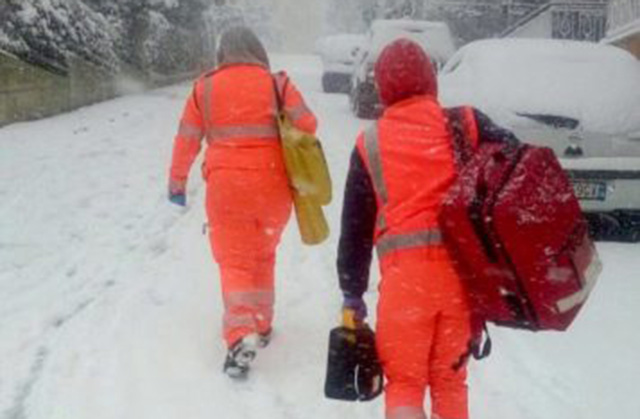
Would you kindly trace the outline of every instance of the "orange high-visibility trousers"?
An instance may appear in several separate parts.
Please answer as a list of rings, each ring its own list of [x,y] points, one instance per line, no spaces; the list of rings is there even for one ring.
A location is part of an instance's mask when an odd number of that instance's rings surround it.
[[[454,366],[467,350],[470,337],[470,314],[462,284],[453,267],[446,251],[441,245],[396,251],[382,258],[381,265],[382,277],[376,331],[377,347],[382,366],[388,381],[385,391],[387,419],[425,418],[423,408],[426,389],[430,390],[433,416],[445,419],[468,419],[468,402],[466,379],[466,365],[456,370]]]
[[[229,347],[246,335],[252,333],[264,333],[270,330],[273,318],[275,251],[291,213],[292,200],[284,167],[280,164],[271,168],[257,169],[242,169],[220,168],[211,170],[207,175],[207,186],[206,209],[210,227],[209,231],[212,253],[219,266],[225,310],[223,318],[223,336]]]

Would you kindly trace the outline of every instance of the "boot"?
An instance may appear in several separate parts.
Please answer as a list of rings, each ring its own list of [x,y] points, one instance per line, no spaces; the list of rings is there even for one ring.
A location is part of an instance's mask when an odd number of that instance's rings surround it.
[[[255,359],[260,342],[260,337],[256,334],[253,334],[246,336],[231,346],[224,363],[223,371],[230,377],[236,379],[242,379],[247,377],[251,364]]]

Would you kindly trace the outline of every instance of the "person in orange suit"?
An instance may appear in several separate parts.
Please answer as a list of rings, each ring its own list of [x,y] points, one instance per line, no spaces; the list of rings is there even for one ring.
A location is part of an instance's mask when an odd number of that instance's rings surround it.
[[[387,381],[385,389],[386,419],[425,419],[424,401],[426,392],[430,392],[433,419],[465,419],[469,418],[466,376],[466,359],[474,339],[466,293],[443,243],[437,220],[442,201],[457,177],[456,164],[457,158],[449,125],[449,110],[459,116],[466,139],[475,148],[480,141],[502,141],[515,139],[512,134],[495,125],[480,111],[468,107],[445,110],[438,101],[436,76],[430,58],[415,42],[402,38],[385,47],[376,63],[374,73],[381,101],[385,108],[382,118],[358,136],[351,158],[345,190],[337,264],[340,284],[344,297],[343,310],[346,318],[353,316],[362,323],[368,312],[362,295],[367,291],[373,247],[377,252],[381,274],[376,330],[376,347]]]
[[[169,179],[169,198],[174,204],[185,205],[187,181],[190,169],[201,149],[203,138],[207,144],[202,173],[206,186],[206,208],[212,254],[219,267],[224,304],[223,333],[229,350],[223,370],[232,377],[246,377],[257,348],[268,343],[272,329],[274,298],[274,269],[277,246],[291,213],[292,197],[285,171],[276,117],[278,111],[276,94],[280,95],[283,109],[297,127],[314,134],[317,126],[316,118],[306,105],[301,95],[285,73],[271,74],[268,56],[262,44],[252,31],[242,26],[226,30],[221,37],[217,54],[218,67],[197,80],[186,104],[175,139]]]

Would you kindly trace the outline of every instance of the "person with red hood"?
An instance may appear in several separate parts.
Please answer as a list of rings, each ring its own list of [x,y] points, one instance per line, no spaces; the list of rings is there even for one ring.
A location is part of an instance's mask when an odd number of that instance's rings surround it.
[[[431,60],[418,44],[402,38],[383,49],[375,67],[375,79],[385,111],[379,121],[359,135],[351,157],[344,198],[337,264],[340,286],[344,296],[343,318],[354,317],[362,323],[368,312],[363,297],[368,287],[372,250],[376,248],[381,274],[376,330],[376,348],[386,377],[385,404],[387,419],[425,419],[424,400],[428,388],[430,392],[433,419],[465,419],[469,417],[468,406],[466,360],[472,338],[470,312],[462,283],[443,244],[437,220],[439,209],[447,191],[456,179],[456,155],[449,123],[461,124],[466,139],[474,148],[481,141],[517,141],[513,134],[493,124],[489,118],[477,110],[467,107],[445,110],[437,100],[437,80]],[[457,115],[456,121],[449,121],[451,115]]]
[[[316,131],[317,121],[300,94],[284,73],[271,75],[267,53],[256,35],[246,27],[233,27],[222,34],[217,52],[218,67],[197,80],[186,104],[175,141],[169,179],[169,200],[178,205],[186,205],[186,186],[190,169],[202,146],[202,139],[206,138],[207,148],[201,172],[206,183],[206,208],[212,254],[219,267],[224,304],[223,333],[229,351],[224,364],[224,372],[233,377],[245,377],[256,354],[257,347],[266,345],[271,335],[274,299],[274,268],[277,246],[291,213],[292,197],[284,165],[276,116],[279,111],[275,94],[280,95],[283,109],[297,128],[312,133]]]

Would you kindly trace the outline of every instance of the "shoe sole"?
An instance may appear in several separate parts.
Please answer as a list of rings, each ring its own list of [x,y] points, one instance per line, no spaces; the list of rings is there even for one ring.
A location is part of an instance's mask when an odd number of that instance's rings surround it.
[[[237,366],[233,366],[225,368],[224,373],[231,378],[236,380],[240,379],[244,379],[248,377],[248,369]]]

